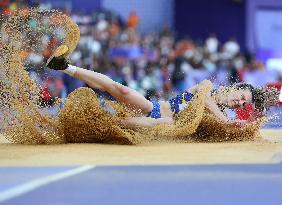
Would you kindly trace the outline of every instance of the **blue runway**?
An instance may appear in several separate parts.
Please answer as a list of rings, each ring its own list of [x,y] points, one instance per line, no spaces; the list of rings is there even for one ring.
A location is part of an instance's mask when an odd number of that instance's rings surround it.
[[[191,204],[195,205],[200,204],[233,205],[237,204],[274,205],[282,204],[282,164],[246,165],[204,165],[162,166],[138,166],[96,167],[75,175],[47,184],[27,193],[3,202],[0,205],[22,205],[41,204],[39,205],[74,204],[80,205],[89,204],[105,205],[112,204],[133,205],[150,204],[154,205],[159,204],[163,205],[170,204]],[[75,169],[75,167],[63,167],[43,168],[0,168],[0,172],[1,192],[4,188],[8,189],[30,180],[56,173]]]

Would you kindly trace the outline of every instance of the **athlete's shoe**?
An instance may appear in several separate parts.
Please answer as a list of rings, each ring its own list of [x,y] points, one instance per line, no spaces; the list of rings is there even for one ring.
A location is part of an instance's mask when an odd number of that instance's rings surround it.
[[[66,58],[67,55],[69,50],[68,46],[64,45],[62,45],[58,47],[53,54],[47,61],[46,66],[51,69],[56,70],[65,70],[68,66],[69,63]]]

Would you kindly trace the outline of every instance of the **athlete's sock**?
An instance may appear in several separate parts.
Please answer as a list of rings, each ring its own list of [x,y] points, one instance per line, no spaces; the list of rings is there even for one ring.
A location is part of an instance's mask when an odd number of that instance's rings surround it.
[[[78,68],[78,67],[72,65],[68,65],[68,66],[65,70],[61,70],[62,72],[67,74],[73,77],[75,74]]]

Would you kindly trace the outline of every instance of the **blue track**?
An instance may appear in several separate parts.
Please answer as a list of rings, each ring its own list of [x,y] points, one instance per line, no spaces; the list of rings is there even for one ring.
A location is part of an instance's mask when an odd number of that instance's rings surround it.
[[[134,166],[112,167],[97,167],[88,171],[47,185],[21,196],[2,203],[12,205],[28,205],[35,204],[42,205],[71,204],[84,205],[89,204],[106,205],[110,204],[135,205],[147,205],[190,204],[195,205],[199,204],[230,205],[246,204],[263,205],[282,205],[282,164],[272,164],[270,165],[204,165],[194,166],[190,165],[182,166]],[[1,191],[4,187],[8,188],[23,183],[23,179],[29,180],[64,170],[72,169],[74,167],[48,168],[0,168],[0,177]]]

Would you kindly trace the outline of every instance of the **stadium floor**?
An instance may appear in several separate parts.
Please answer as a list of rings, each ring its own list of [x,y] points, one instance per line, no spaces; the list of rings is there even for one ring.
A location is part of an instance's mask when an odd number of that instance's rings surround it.
[[[266,129],[262,133],[264,140],[257,142],[223,143],[152,144],[148,145],[131,146],[88,144],[75,144],[44,146],[6,144],[3,140],[0,146],[0,204],[78,204],[188,204],[282,204],[281,190],[282,186],[282,130]]]

